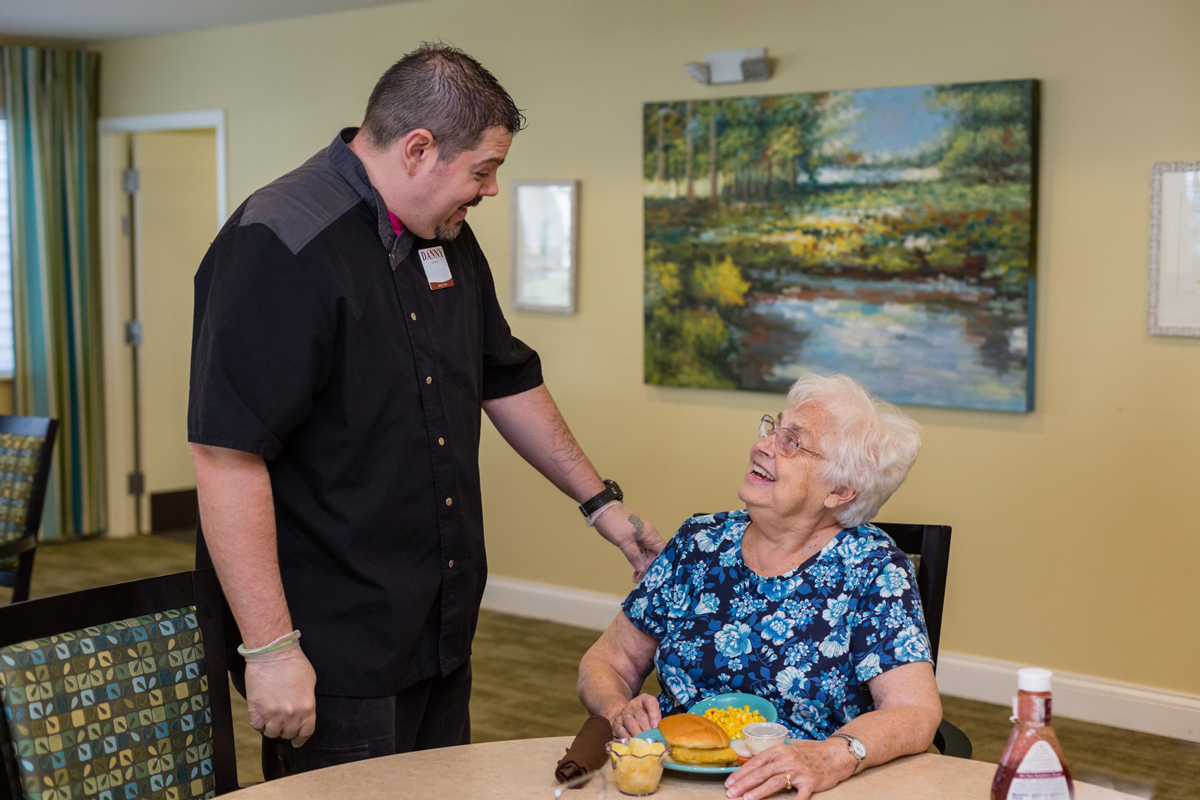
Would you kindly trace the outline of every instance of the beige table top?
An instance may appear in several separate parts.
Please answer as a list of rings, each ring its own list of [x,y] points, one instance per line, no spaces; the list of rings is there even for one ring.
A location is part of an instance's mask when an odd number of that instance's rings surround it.
[[[329,798],[353,798],[359,800],[395,800],[399,798],[471,798],[475,800],[518,798],[551,798],[557,785],[552,777],[555,765],[571,741],[570,736],[488,743],[410,753],[335,767],[250,787],[237,793],[238,800],[325,800]],[[906,757],[863,772],[820,796],[824,800],[910,800],[918,797],[927,800],[988,800],[996,765],[932,754]],[[699,777],[668,770],[653,800],[726,797],[722,780],[715,777]],[[1128,800],[1131,795],[1076,782],[1075,800]],[[596,796],[596,792],[586,790],[564,793],[569,798],[581,800]],[[610,782],[607,794],[608,800],[624,800]]]

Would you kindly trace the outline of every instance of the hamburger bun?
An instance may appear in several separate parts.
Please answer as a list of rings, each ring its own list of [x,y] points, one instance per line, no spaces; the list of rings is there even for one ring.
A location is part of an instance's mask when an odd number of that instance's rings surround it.
[[[659,724],[658,729],[671,748],[671,757],[678,763],[708,765],[715,765],[737,762],[737,753],[730,748],[728,737],[722,728],[714,722],[702,716],[691,714],[681,714],[663,718]]]

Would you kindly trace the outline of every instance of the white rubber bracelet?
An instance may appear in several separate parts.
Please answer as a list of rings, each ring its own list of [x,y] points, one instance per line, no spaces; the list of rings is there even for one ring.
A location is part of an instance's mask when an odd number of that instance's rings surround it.
[[[590,516],[586,518],[586,524],[593,527],[599,516],[612,507],[621,504],[621,501],[617,500],[612,500],[599,508]]]
[[[257,655],[275,651],[283,648],[297,642],[301,635],[300,630],[294,630],[291,632],[279,637],[271,642],[258,648],[250,649],[246,648],[244,644],[238,646],[237,650],[242,656]]]

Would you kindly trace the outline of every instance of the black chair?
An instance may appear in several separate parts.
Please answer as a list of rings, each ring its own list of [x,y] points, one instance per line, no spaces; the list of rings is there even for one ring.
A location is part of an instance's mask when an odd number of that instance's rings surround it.
[[[55,789],[54,796],[125,797],[173,796],[185,800],[229,792],[238,788],[228,685],[222,599],[214,571],[198,570],[39,599],[0,608],[0,701],[8,724],[0,723],[0,800],[23,800]]]
[[[874,523],[894,540],[899,548],[909,555],[917,572],[918,589],[927,625],[935,672],[939,649],[951,538],[951,526],[910,524]],[[972,744],[964,732],[944,719],[935,735],[934,747],[944,755],[969,759],[973,751]]]
[[[52,454],[58,423],[55,419],[0,415],[0,585],[12,588],[11,603],[28,600],[34,559],[46,490],[49,479]]]

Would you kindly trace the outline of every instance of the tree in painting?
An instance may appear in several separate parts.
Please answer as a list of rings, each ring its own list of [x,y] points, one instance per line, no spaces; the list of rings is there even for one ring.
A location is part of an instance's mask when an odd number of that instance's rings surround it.
[[[1029,411],[1032,392],[1030,344],[1033,307],[1032,259],[1037,85],[1030,80],[646,104],[644,108],[645,290],[645,377],[649,384],[783,391],[804,371],[846,372],[894,402],[1011,411]]]

